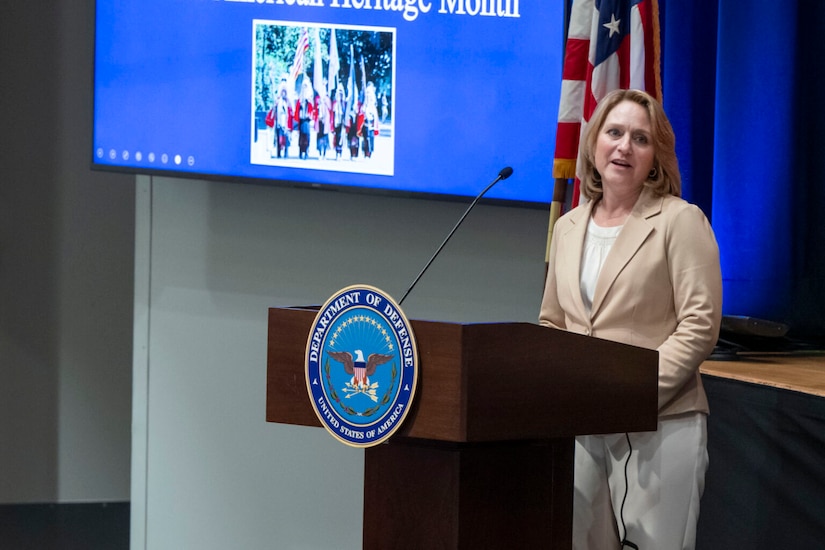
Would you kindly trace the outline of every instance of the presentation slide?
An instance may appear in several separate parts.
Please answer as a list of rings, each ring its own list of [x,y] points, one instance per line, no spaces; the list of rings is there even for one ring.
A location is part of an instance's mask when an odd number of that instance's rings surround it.
[[[508,201],[548,203],[552,195],[552,164],[563,51],[563,3],[516,0],[100,0],[96,1],[93,167],[139,173],[255,180],[266,182],[445,196],[476,196],[506,165],[514,168],[514,176],[492,188],[486,197]]]

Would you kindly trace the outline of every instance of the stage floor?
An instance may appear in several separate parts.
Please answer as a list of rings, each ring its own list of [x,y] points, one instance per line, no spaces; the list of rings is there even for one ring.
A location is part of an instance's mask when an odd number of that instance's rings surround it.
[[[739,359],[730,361],[706,361],[701,368],[702,374],[796,391],[818,396],[825,397],[825,352],[806,352],[799,355],[783,353],[762,353],[740,354]]]

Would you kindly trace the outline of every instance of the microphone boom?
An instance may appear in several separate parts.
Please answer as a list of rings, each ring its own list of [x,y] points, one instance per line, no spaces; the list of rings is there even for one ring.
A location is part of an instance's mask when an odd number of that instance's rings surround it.
[[[438,248],[414,280],[400,300],[398,302],[399,307],[408,295],[453,235],[476,204],[484,195],[491,188],[500,181],[506,179],[512,175],[513,171],[512,167],[507,166],[500,171],[495,179],[489,184],[477,195],[458,221]]]

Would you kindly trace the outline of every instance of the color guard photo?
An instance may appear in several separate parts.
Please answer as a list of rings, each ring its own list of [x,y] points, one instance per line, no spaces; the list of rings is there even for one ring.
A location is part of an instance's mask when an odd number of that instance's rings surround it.
[[[375,27],[324,27],[319,24],[255,20],[254,25],[251,164],[280,166],[393,176],[394,168],[394,138],[393,134],[395,35],[394,29]]]

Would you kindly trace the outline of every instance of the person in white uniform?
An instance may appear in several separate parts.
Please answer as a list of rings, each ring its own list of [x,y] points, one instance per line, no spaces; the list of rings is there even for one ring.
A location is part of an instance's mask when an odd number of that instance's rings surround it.
[[[722,285],[718,247],[709,222],[699,208],[681,199],[681,181],[676,154],[674,132],[658,100],[639,90],[617,90],[607,95],[595,110],[582,140],[578,170],[585,202],[558,219],[552,234],[547,279],[538,321],[543,325],[659,351],[658,428],[655,432],[589,435],[577,438],[575,452],[573,549],[605,550],[632,547],[644,550],[693,549],[705,474],[708,465],[706,416],[709,408],[698,369],[717,343],[722,313]]]

